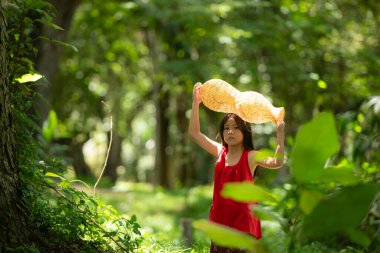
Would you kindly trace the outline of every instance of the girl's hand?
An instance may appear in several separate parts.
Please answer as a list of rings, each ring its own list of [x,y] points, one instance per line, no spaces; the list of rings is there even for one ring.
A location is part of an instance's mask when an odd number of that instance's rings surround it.
[[[193,92],[193,102],[197,104],[200,104],[202,101],[199,91],[200,87],[201,89],[202,84],[199,82],[198,82],[194,85]]]

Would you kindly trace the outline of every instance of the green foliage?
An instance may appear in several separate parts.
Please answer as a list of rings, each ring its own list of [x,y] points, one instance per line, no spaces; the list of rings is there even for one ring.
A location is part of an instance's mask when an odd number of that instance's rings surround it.
[[[324,166],[328,158],[330,157],[338,151],[339,145],[334,119],[332,114],[326,113],[320,113],[310,122],[301,126],[296,136],[295,144],[292,155],[292,173],[296,179],[301,182],[318,180],[323,176],[324,170]]]
[[[49,120],[41,131],[27,115],[32,106],[32,100],[35,95],[33,88],[34,82],[42,77],[35,73],[31,59],[36,51],[33,44],[33,30],[38,22],[39,23],[61,29],[52,23],[52,18],[50,13],[52,6],[44,1],[16,1],[11,2],[7,7],[6,13],[9,29],[7,30],[9,41],[7,49],[10,55],[10,80],[12,84],[12,108],[16,126],[17,158],[24,201],[31,219],[35,226],[35,241],[25,242],[24,246],[8,250],[13,252],[132,252],[137,250],[142,240],[140,228],[135,215],[127,217],[121,216],[110,206],[105,205],[102,200],[88,195],[84,192],[76,189],[74,184],[85,183],[78,180],[68,180],[55,171],[63,171],[61,163],[53,158],[48,158],[48,162],[41,159],[44,155],[40,144],[35,138],[40,132],[49,141],[53,138],[58,122],[55,112],[51,111]]]
[[[139,226],[136,216],[126,217],[121,216],[112,206],[107,205],[100,199],[88,195],[84,192],[76,189],[73,184],[81,183],[86,184],[78,180],[68,180],[57,174],[47,171],[58,165],[49,165],[41,161],[38,166],[34,168],[34,178],[27,182],[26,186],[28,190],[24,192],[34,220],[43,233],[54,235],[49,240],[50,247],[61,247],[64,249],[71,248],[66,245],[77,244],[78,250],[89,252],[132,252],[137,250],[142,240]]]
[[[375,195],[379,190],[378,186],[372,183],[362,184],[346,187],[336,191],[324,197],[314,208],[311,213],[306,216],[302,228],[303,232],[306,237],[319,237],[330,236],[339,233],[346,233],[357,227],[363,220],[367,214],[372,201],[374,200]],[[363,243],[369,241],[368,237]],[[350,236],[353,240],[355,237]],[[323,227],[319,225],[323,223]],[[368,244],[364,246],[370,246]]]

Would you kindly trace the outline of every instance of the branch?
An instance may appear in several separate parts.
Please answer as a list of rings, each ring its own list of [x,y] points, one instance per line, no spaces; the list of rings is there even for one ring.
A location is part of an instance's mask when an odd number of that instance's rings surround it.
[[[103,168],[100,175],[93,188],[94,190],[94,196],[96,196],[96,188],[102,177],[105,170],[107,164],[110,151],[112,143],[112,139],[113,133],[112,128],[113,130],[112,116],[112,112],[108,104],[103,101],[100,101],[108,108],[108,112],[110,119],[110,138],[107,152],[105,160],[103,167]]]

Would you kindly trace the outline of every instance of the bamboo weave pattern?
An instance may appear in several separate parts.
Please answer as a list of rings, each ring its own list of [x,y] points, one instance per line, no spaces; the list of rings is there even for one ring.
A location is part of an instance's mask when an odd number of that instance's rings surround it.
[[[244,120],[251,123],[259,124],[271,121],[275,123],[284,119],[285,109],[282,107],[274,107],[268,99],[258,92],[251,91],[241,92],[228,83],[220,79],[211,79],[203,84],[200,89],[200,95],[205,106],[214,111],[228,113],[234,113],[240,116]]]

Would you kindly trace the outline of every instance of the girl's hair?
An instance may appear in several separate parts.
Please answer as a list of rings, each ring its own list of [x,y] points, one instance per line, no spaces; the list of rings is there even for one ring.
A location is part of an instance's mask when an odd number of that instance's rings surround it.
[[[218,136],[219,135],[222,141],[223,146],[228,147],[227,143],[224,140],[223,136],[224,126],[227,121],[229,118],[233,118],[235,121],[239,130],[243,133],[243,143],[244,149],[251,150],[255,149],[254,148],[254,144],[252,138],[252,133],[250,124],[242,119],[237,115],[232,113],[229,113],[225,115],[220,124],[219,132]]]

